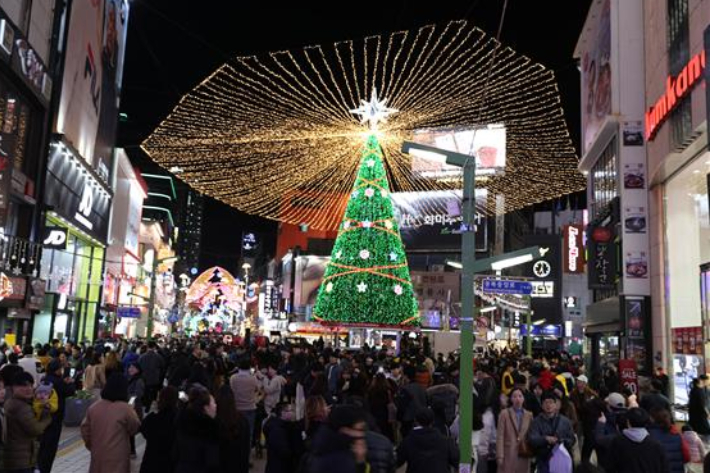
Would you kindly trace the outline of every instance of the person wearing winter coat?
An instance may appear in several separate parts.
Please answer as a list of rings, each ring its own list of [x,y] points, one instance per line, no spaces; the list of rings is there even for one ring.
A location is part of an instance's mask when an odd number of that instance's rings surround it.
[[[511,406],[500,413],[497,426],[496,455],[499,473],[530,473],[530,458],[520,457],[520,443],[527,441],[527,434],[533,420],[533,414],[523,408],[524,398],[523,390],[515,387],[510,393]]]
[[[668,473],[684,473],[685,469],[684,465],[690,461],[690,454],[688,448],[681,435],[672,423],[670,412],[664,408],[656,407],[650,412],[653,423],[649,425],[648,429],[650,436],[660,443],[665,453],[669,467]]]
[[[368,430],[365,434],[367,453],[366,459],[370,469],[370,473],[395,473],[396,469],[396,461],[393,444],[388,437],[372,430]]]
[[[175,444],[173,450],[173,457],[175,464],[175,473],[220,473],[220,450],[219,425],[216,419],[216,402],[207,389],[200,386],[194,386],[189,390],[187,406],[178,415],[176,423],[177,428]]]
[[[172,453],[175,440],[175,420],[177,415],[178,401],[178,390],[172,386],[167,386],[159,393],[157,405],[159,411],[150,413],[143,419],[140,429],[140,432],[146,440],[146,445],[139,473],[174,473],[174,463],[172,457]]]
[[[665,473],[670,472],[668,462],[663,447],[651,437],[646,427],[649,421],[648,415],[643,409],[634,408],[629,410],[625,417],[625,425],[621,426],[621,433],[615,436],[608,447],[609,455],[608,461],[605,465],[605,472],[610,473]]]
[[[458,389],[455,385],[448,383],[443,384],[438,384],[428,388],[426,392],[429,406],[433,408],[436,406],[441,406],[445,415],[445,421],[448,427],[451,424],[456,416],[456,407],[458,400]]]
[[[571,456],[575,440],[575,435],[570,421],[564,416],[559,414],[560,404],[560,399],[554,392],[548,391],[542,395],[543,413],[534,419],[528,433],[528,442],[531,448],[535,451],[537,460],[537,473],[549,473],[549,463],[554,447],[562,443]]]
[[[5,400],[5,425],[6,436],[0,460],[0,471],[32,471],[37,463],[39,448],[39,438],[51,422],[51,416],[48,408],[42,411],[41,417],[37,419],[33,411],[32,404],[34,396],[34,377],[28,373],[23,371],[16,374],[11,380],[12,398]]]
[[[365,437],[366,425],[366,417],[364,411],[357,407],[349,405],[336,406],[329,415],[327,424],[320,428],[313,440],[310,454],[307,460],[306,470],[310,473],[364,473],[367,468],[366,461],[367,449]]]
[[[703,461],[706,455],[706,450],[702,441],[696,432],[694,432],[691,426],[685,425],[682,429],[682,433],[683,439],[687,445],[690,457],[690,461],[687,466],[689,472],[694,472],[702,473],[703,469]]]
[[[689,421],[688,423],[699,436],[707,438],[710,437],[710,423],[709,419],[710,413],[708,406],[709,401],[707,392],[705,388],[708,376],[704,375],[699,378],[693,379],[692,383],[692,387],[689,394],[688,412],[689,416]]]
[[[40,446],[38,462],[38,467],[41,473],[50,473],[55,459],[61,435],[62,425],[64,419],[66,399],[74,395],[76,390],[72,379],[63,377],[63,367],[58,359],[54,359],[49,362],[47,369],[47,373],[43,380],[44,384],[51,384],[58,397],[58,409],[52,416],[52,421],[48,427],[44,432],[40,441]]]
[[[229,385],[225,384],[219,388],[216,400],[217,419],[220,427],[220,445],[219,450],[221,470],[224,473],[233,472],[246,473],[249,469],[249,459],[251,443],[248,420],[237,411],[233,393]]]
[[[433,427],[434,415],[430,409],[424,408],[417,411],[415,418],[415,427],[399,446],[397,450],[397,467],[407,464],[406,473],[450,473],[451,468],[458,468],[459,454],[458,449],[451,439],[445,437]]]
[[[476,463],[476,473],[487,473],[490,467],[489,463],[494,461],[496,450],[496,421],[495,414],[492,407],[488,407],[482,415],[483,428],[478,437],[478,441],[475,446],[477,462]]]
[[[130,473],[130,437],[136,434],[140,427],[140,422],[134,408],[128,404],[128,390],[127,381],[120,371],[109,376],[101,393],[102,399],[90,406],[81,425],[81,434],[86,447],[91,453],[91,459],[89,473]]]
[[[267,459],[265,473],[295,473],[304,449],[303,440],[298,424],[295,420],[295,412],[291,404],[279,403],[274,408],[269,418],[265,421],[263,429],[266,440]]]

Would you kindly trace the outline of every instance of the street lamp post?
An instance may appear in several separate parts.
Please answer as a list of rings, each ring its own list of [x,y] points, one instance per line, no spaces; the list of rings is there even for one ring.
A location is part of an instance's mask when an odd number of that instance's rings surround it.
[[[406,154],[416,150],[445,156],[447,164],[463,167],[462,241],[461,245],[462,259],[462,280],[461,300],[462,304],[460,324],[460,347],[459,426],[459,449],[460,453],[459,468],[459,473],[467,473],[471,471],[472,447],[473,382],[473,352],[474,336],[473,329],[475,309],[474,284],[476,255],[475,250],[475,158],[468,155],[448,151],[412,142],[405,141],[401,150]]]

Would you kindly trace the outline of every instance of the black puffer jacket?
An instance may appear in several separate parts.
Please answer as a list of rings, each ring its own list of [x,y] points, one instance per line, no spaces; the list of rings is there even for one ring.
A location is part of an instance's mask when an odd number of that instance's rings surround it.
[[[306,471],[309,473],[357,473],[361,470],[356,463],[355,458],[351,450],[351,439],[347,436],[334,430],[328,426],[323,426],[316,434],[311,447],[311,452],[307,460]]]
[[[176,467],[175,473],[216,473],[220,471],[219,440],[219,426],[216,420],[211,418],[205,414],[195,412],[191,409],[186,409],[178,415],[177,426],[177,432],[173,455]]]
[[[370,473],[394,473],[396,469],[396,462],[394,452],[394,448],[392,442],[386,436],[369,430],[366,434],[367,454],[367,462],[370,467]]]

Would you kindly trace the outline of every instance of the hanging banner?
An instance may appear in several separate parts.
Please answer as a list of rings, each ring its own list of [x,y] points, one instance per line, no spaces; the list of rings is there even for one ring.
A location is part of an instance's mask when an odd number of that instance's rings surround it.
[[[619,362],[619,374],[622,388],[628,389],[632,393],[636,394],[639,392],[638,385],[638,376],[637,365],[634,360],[622,359]]]

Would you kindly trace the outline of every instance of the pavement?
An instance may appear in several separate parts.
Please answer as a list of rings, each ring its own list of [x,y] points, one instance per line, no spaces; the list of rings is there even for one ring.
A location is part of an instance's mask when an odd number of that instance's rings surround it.
[[[90,459],[90,453],[85,447],[81,437],[79,427],[67,427],[65,426],[62,431],[58,452],[52,469],[52,473],[83,473],[89,471]],[[136,437],[136,449],[137,453],[136,458],[131,460],[131,473],[139,473],[140,467],[146,443],[144,438],[139,433]],[[263,473],[265,469],[265,460],[255,458],[253,461],[253,466],[250,470],[251,473]]]

